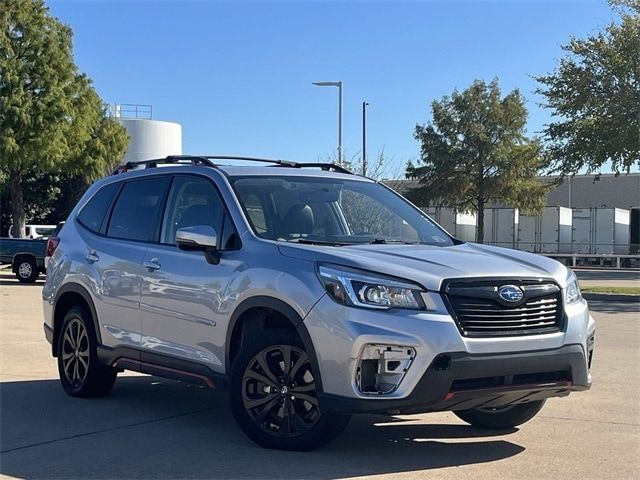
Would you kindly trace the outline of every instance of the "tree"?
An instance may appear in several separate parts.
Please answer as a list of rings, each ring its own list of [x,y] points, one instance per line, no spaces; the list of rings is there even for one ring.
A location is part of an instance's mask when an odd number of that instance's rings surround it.
[[[24,206],[23,178],[27,173],[66,172],[79,175],[84,179],[96,179],[121,159],[128,142],[126,131],[112,119],[106,117],[102,109],[102,102],[86,76],[79,73],[72,56],[72,33],[70,28],[51,16],[42,0],[3,0],[0,6],[0,169],[9,186],[13,222],[19,236],[24,236],[25,213]]]
[[[408,163],[406,177],[419,181],[419,186],[408,191],[407,196],[423,207],[436,200],[441,204],[468,212],[476,212],[478,222],[476,240],[481,243],[484,239],[484,209],[489,201],[505,202],[530,213],[539,212],[544,206],[547,189],[535,178],[545,164],[540,155],[541,148],[538,141],[529,139],[524,135],[527,116],[524,100],[517,89],[502,98],[497,79],[488,84],[477,79],[468,89],[462,92],[455,90],[450,97],[432,103],[432,122],[426,125],[417,125],[414,136],[421,144],[421,154],[418,164]]]
[[[553,171],[563,174],[573,174],[584,168],[590,173],[600,171],[603,164],[609,162],[616,173],[624,171],[628,174],[633,166],[640,166],[640,3],[636,0],[619,0],[610,2],[620,14],[620,22],[611,24],[601,33],[582,39],[572,38],[563,49],[567,54],[551,74],[537,77],[542,86],[536,91],[546,98],[545,106],[553,111],[554,120],[546,126],[544,134]]]

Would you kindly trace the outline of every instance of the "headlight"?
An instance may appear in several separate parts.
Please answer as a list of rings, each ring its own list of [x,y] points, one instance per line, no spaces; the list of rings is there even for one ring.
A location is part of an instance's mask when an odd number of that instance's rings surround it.
[[[567,278],[566,297],[566,304],[574,303],[580,301],[582,297],[578,281],[573,271],[569,270],[569,273]]]
[[[343,267],[337,267],[325,265],[318,265],[318,277],[329,295],[339,304],[376,309],[384,309],[397,308],[421,310],[425,308],[425,304],[421,296],[423,289],[415,284],[391,278],[367,273]]]

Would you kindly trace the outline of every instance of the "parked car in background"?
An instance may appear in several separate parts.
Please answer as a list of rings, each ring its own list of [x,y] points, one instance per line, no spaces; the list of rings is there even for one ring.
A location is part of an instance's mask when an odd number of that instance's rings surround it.
[[[57,227],[56,225],[25,225],[25,238],[32,239],[47,238],[54,234]],[[9,229],[8,236],[10,238],[16,238],[13,231],[14,229],[12,225]]]
[[[0,264],[10,264],[13,272],[18,280],[23,283],[34,283],[41,273],[45,273],[45,266],[44,262],[45,250],[48,240],[44,239],[32,239],[0,238]]]

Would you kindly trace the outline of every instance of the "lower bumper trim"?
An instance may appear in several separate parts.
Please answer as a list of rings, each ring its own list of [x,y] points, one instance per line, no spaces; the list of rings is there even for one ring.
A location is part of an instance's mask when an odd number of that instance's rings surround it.
[[[435,358],[410,395],[402,399],[384,398],[356,398],[334,395],[322,392],[318,394],[321,408],[332,413],[418,413],[434,411],[461,410],[480,407],[489,408],[541,400],[552,397],[566,396],[573,391],[588,390],[591,385],[588,375],[586,358],[582,345],[576,344],[550,350],[508,354],[474,355],[463,352],[442,354]],[[447,356],[447,363],[441,360]]]

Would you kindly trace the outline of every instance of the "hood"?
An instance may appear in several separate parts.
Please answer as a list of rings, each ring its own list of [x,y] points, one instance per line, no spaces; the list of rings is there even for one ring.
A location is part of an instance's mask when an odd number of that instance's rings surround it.
[[[403,245],[387,244],[336,246],[304,245],[288,243],[278,243],[279,250],[285,256],[311,261],[324,262],[372,271],[413,281],[432,291],[439,291],[443,279],[481,277],[499,277],[507,279],[536,278],[553,278],[562,288],[566,286],[567,269],[561,263],[543,256],[517,250],[471,243],[443,247],[424,245]]]

